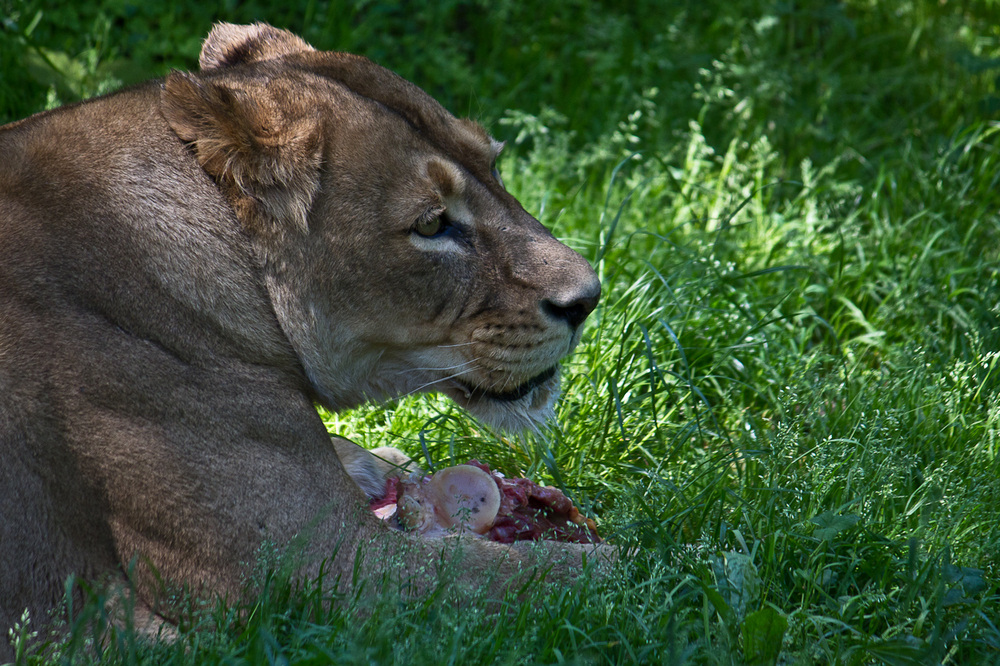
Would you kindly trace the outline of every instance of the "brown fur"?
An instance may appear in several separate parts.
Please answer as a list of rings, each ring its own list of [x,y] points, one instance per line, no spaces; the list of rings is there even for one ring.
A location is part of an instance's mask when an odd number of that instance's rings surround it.
[[[263,539],[285,544],[314,524],[313,553],[335,557],[331,568],[349,581],[359,543],[401,555],[408,569],[439,554],[445,542],[416,540],[386,528],[362,508],[367,497],[346,473],[314,408],[315,401],[335,410],[417,391],[440,391],[499,427],[522,428],[545,418],[557,392],[558,377],[547,372],[576,345],[579,325],[600,296],[595,274],[582,258],[554,239],[492,176],[497,146],[477,124],[455,118],[415,86],[358,56],[315,51],[296,36],[265,26],[219,25],[206,40],[199,74],[178,73],[113,95],[38,115],[0,129],[0,600],[0,634],[28,608],[37,620],[56,604],[68,574],[92,578],[122,570],[138,555],[137,591],[151,605],[158,596],[149,565],[164,579],[205,592],[234,593]],[[457,546],[464,578],[473,582],[490,571],[512,579],[531,558],[518,549],[462,538]],[[453,226],[439,237],[421,237],[414,223],[441,215]],[[390,565],[370,556],[360,570],[373,575]]]

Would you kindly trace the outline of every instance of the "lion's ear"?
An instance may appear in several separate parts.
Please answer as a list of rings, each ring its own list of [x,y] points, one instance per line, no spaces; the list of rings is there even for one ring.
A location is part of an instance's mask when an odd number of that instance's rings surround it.
[[[223,188],[244,224],[251,226],[262,224],[274,230],[294,226],[306,232],[308,213],[319,187],[319,172],[322,154],[321,123],[317,109],[284,89],[282,81],[247,89],[229,87],[221,83],[203,80],[191,74],[173,72],[166,79],[161,94],[161,112],[176,134],[193,147],[199,163]]]
[[[238,25],[227,23],[216,23],[203,44],[199,62],[202,71],[245,63],[261,61],[301,52],[315,50],[295,34],[261,23],[250,25]]]

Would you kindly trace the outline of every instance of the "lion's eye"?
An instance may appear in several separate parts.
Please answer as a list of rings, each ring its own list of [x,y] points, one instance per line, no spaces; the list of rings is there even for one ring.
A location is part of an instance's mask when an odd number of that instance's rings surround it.
[[[414,231],[421,236],[426,237],[434,237],[443,233],[447,226],[442,214],[438,214],[418,219],[414,227]]]

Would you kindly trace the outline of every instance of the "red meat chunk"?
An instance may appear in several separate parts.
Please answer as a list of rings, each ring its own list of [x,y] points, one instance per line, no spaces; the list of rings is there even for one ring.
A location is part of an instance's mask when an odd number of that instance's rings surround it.
[[[541,539],[580,543],[601,543],[593,521],[583,517],[569,499],[557,488],[541,486],[525,478],[508,479],[492,471],[488,465],[477,460],[471,460],[468,464],[476,467],[490,475],[496,483],[501,495],[500,508],[493,525],[484,536],[489,539],[502,543]],[[370,503],[372,511],[398,503],[400,490],[400,479],[390,477],[387,481],[385,496]]]
[[[511,543],[515,541],[543,539],[579,543],[597,543],[601,541],[593,521],[582,517],[569,499],[557,488],[541,486],[528,479],[522,478],[508,479],[493,472],[488,465],[477,460],[471,460],[468,464],[475,466],[492,476],[501,492],[500,509],[492,528],[485,534],[488,539],[503,543]]]

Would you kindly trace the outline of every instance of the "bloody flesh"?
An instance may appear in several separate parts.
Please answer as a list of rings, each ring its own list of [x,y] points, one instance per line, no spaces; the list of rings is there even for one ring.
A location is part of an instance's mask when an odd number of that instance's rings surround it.
[[[579,543],[601,543],[594,522],[582,516],[569,499],[557,488],[541,486],[528,479],[522,478],[508,479],[492,471],[489,466],[474,459],[467,464],[476,467],[490,475],[496,483],[501,495],[500,508],[492,527],[482,536],[501,543],[540,539]],[[389,478],[387,482],[385,496],[371,502],[369,507],[374,511],[394,504],[399,500],[400,488],[400,478]]]

